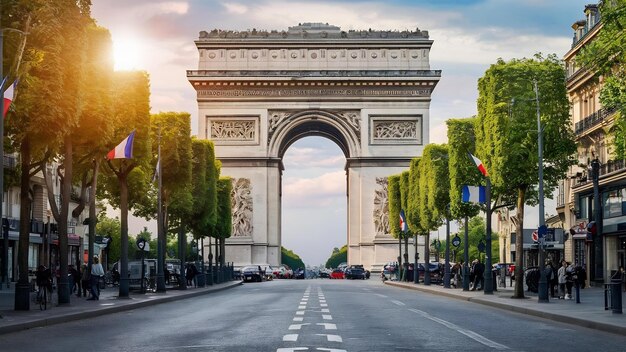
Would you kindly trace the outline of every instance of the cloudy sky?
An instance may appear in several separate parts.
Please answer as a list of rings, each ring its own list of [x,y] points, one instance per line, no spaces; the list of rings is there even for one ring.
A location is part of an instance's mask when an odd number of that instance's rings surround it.
[[[431,108],[431,142],[446,142],[445,119],[470,116],[476,113],[477,81],[487,68],[500,57],[506,59],[532,56],[535,52],[563,54],[569,49],[572,39],[571,24],[584,17],[583,8],[591,0],[427,0],[345,1],[199,0],[177,1],[143,0],[93,0],[92,12],[98,23],[111,31],[115,48],[116,69],[143,69],[149,72],[151,80],[151,111],[187,111],[192,113],[192,134],[197,132],[197,108],[194,91],[187,80],[185,70],[197,68],[198,56],[194,41],[202,30],[221,29],[240,30],[253,29],[282,30],[302,22],[322,22],[339,26],[343,29],[415,29],[428,30],[434,43],[431,53],[431,68],[443,70],[441,80],[433,94]],[[340,247],[346,243],[346,198],[344,165],[345,160],[336,144],[321,138],[309,137],[301,140],[290,147],[285,157],[283,205],[283,245],[299,254],[307,264],[314,265],[325,262],[334,247]],[[155,225],[137,221],[131,224],[130,233],[139,232],[144,225],[154,230]],[[536,226],[536,211],[527,210],[527,227]],[[546,212],[555,213],[553,203],[546,203]]]

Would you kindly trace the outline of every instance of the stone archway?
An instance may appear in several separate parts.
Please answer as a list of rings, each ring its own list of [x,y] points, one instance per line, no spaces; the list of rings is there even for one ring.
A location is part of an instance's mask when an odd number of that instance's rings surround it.
[[[388,233],[388,217],[386,177],[406,170],[412,158],[419,155],[428,141],[428,123],[430,96],[440,77],[440,71],[430,71],[428,59],[431,42],[426,31],[397,32],[383,31],[345,32],[334,26],[319,24],[305,24],[280,32],[243,32],[223,31],[201,32],[197,45],[200,57],[199,70],[187,71],[188,79],[196,90],[199,112],[199,137],[213,140],[216,146],[216,155],[222,163],[222,174],[233,177],[233,236],[227,240],[226,259],[238,265],[255,264],[279,265],[280,259],[281,231],[281,195],[282,157],[291,144],[306,136],[323,136],[335,142],[346,156],[346,171],[348,207],[347,233],[350,264],[362,264],[373,270],[396,257],[397,244]]]

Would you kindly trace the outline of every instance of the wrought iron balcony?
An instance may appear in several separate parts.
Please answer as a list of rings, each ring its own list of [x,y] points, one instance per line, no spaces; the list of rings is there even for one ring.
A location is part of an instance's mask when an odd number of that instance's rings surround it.
[[[600,182],[604,176],[618,172],[622,172],[626,171],[626,164],[625,160],[612,160],[600,165],[599,174]],[[578,176],[574,181],[573,187],[578,187],[592,182],[591,170],[586,170],[578,175]]]
[[[616,109],[607,109],[603,108],[599,110],[586,117],[582,120],[575,123],[575,133],[578,135],[595,126],[603,121],[613,113]]]

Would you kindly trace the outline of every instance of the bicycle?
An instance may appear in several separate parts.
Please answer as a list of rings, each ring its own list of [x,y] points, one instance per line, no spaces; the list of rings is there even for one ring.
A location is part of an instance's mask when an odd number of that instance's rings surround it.
[[[49,288],[45,285],[40,285],[42,286],[39,286],[36,298],[36,300],[39,305],[40,310],[47,310],[47,305],[50,299],[48,295]]]

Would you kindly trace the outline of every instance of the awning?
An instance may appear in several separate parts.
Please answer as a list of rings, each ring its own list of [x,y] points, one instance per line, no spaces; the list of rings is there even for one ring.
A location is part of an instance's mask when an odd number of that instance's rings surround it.
[[[68,245],[71,246],[79,246],[80,244],[80,236],[75,234],[68,234]],[[58,235],[56,234],[51,234],[51,243],[58,246],[59,244]]]
[[[40,234],[30,233],[29,236],[29,242],[32,243],[36,243],[40,244],[43,243],[43,239]],[[19,241],[19,232],[9,230],[9,235],[8,237],[10,241]],[[0,233],[0,240],[2,240],[5,238],[1,230]]]

